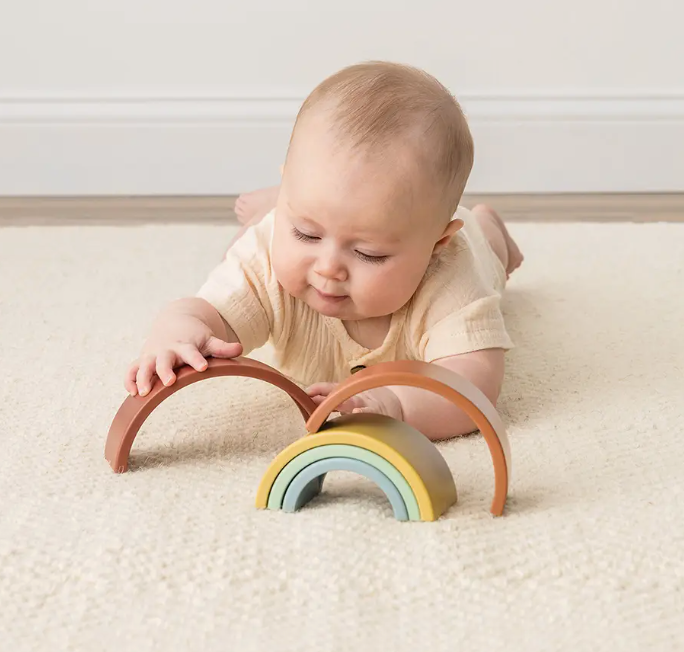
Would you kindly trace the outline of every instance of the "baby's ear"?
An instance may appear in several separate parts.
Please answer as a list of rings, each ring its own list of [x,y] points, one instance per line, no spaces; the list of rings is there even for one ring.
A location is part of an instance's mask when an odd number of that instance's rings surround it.
[[[433,255],[438,255],[444,247],[448,244],[451,239],[464,225],[463,219],[454,219],[448,223],[443,233],[440,238],[435,244],[433,251]]]

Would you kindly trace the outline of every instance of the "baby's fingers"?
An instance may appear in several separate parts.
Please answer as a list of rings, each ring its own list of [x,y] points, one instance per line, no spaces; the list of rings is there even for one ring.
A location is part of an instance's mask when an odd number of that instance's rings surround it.
[[[171,351],[165,351],[158,355],[156,363],[156,372],[158,376],[162,381],[165,386],[171,385],[176,380],[176,376],[173,370],[174,364],[177,358],[176,352]]]
[[[208,363],[206,359],[194,345],[189,344],[178,347],[178,356],[187,364],[193,367],[197,371],[204,371],[208,368]]]
[[[306,389],[306,393],[311,397],[315,399],[317,397],[326,397],[333,391],[336,386],[336,383],[322,382],[313,384]]]
[[[124,384],[126,390],[131,396],[135,396],[138,392],[138,388],[136,384],[136,379],[139,367],[138,361],[137,360],[130,365],[126,373]]]
[[[344,414],[351,413],[358,409],[362,409],[367,407],[366,402],[358,396],[354,396],[345,401],[339,405],[336,409],[339,413]]]
[[[156,356],[149,356],[142,359],[136,375],[136,380],[138,391],[141,396],[146,396],[151,389],[151,379],[155,374],[156,360]]]
[[[353,398],[344,402],[337,407],[333,410],[342,414],[346,414],[361,408],[357,399]],[[324,402],[327,397],[319,395],[312,397],[313,403],[317,406]]]
[[[316,405],[320,405],[338,386],[338,383],[320,382],[309,386],[306,390],[307,394],[311,397]],[[365,401],[357,395],[348,399],[338,406],[335,410],[343,414],[350,413],[356,408],[362,408],[366,406]]]
[[[226,342],[213,336],[207,341],[206,347],[206,351],[209,356],[220,358],[234,358],[240,356],[244,350],[240,343],[232,343]]]

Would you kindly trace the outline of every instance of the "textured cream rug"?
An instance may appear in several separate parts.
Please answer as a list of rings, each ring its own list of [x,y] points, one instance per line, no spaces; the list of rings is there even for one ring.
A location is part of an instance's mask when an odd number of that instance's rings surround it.
[[[134,444],[131,473],[113,475],[102,456],[108,426],[124,396],[122,377],[158,307],[170,299],[192,293],[222,253],[232,229],[213,226],[46,228],[0,229],[0,650],[9,652],[78,650],[91,651],[434,651],[671,650],[684,648],[684,225],[513,225],[528,260],[513,277],[504,305],[517,348],[508,356],[508,376],[499,409],[509,429],[515,471],[506,516],[496,519],[488,514],[494,479],[487,447],[478,435],[439,446],[455,475],[460,501],[436,524],[395,522],[388,502],[372,483],[347,473],[332,474],[323,496],[297,514],[256,511],[252,504],[260,478],[273,456],[305,431],[290,399],[261,382],[236,379],[205,380],[176,394],[152,414]]]

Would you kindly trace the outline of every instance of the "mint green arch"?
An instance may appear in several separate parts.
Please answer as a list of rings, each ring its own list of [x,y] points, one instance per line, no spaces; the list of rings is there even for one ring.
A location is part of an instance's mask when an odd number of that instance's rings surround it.
[[[379,471],[385,474],[398,490],[404,501],[410,521],[421,521],[417,500],[410,486],[402,474],[389,462],[379,455],[358,446],[342,444],[330,444],[312,448],[295,457],[281,470],[273,484],[269,493],[267,505],[269,509],[281,509],[286,491],[293,479],[305,468],[314,462],[333,457],[342,457],[360,460],[374,467]]]

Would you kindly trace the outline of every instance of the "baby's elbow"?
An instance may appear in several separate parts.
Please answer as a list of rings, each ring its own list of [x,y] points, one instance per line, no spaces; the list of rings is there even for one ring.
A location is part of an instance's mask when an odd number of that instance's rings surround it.
[[[505,352],[501,349],[488,349],[443,359],[435,363],[457,373],[466,379],[481,391],[495,407],[500,395],[504,379],[505,361]]]
[[[482,379],[481,385],[479,388],[482,392],[492,404],[496,408],[501,391],[503,382],[503,375],[496,372],[491,372]]]

